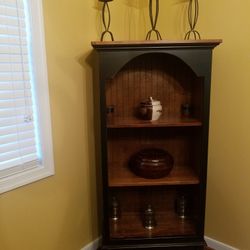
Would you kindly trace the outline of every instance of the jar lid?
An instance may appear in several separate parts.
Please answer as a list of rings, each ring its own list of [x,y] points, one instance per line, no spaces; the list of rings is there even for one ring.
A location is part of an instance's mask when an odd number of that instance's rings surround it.
[[[162,149],[150,148],[148,149],[144,149],[137,153],[137,158],[142,162],[156,162],[154,163],[161,162],[166,162],[169,156],[168,152]]]
[[[154,106],[159,105],[162,103],[158,100],[155,100],[151,97],[147,97],[149,98],[144,101],[140,103],[142,104],[140,105],[149,106]]]

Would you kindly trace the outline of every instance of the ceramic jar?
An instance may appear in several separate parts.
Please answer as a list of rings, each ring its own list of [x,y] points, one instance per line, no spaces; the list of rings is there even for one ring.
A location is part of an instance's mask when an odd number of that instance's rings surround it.
[[[150,179],[154,179],[161,178],[169,174],[173,167],[174,161],[173,157],[166,151],[162,149],[152,148],[147,148],[149,149],[144,149],[138,152],[130,158],[129,165],[131,170],[137,175],[144,178]]]
[[[155,100],[151,97],[148,98],[148,99],[140,103],[140,110],[139,108],[140,115],[143,119],[148,120],[154,121],[159,119],[162,113],[162,106],[160,101],[156,100]]]

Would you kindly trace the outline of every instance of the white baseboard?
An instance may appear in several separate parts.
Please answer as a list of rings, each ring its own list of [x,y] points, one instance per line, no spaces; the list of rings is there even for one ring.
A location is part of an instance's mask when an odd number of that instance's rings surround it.
[[[239,249],[228,245],[213,239],[205,236],[205,240],[208,246],[215,250],[239,250]],[[97,249],[100,245],[101,238],[97,238],[97,239],[87,245],[80,250],[97,250]]]
[[[80,250],[97,250],[97,249],[100,245],[101,238],[97,238],[97,239],[87,245]]]
[[[215,250],[239,250],[239,249],[223,243],[213,239],[205,236],[205,240],[208,246]]]

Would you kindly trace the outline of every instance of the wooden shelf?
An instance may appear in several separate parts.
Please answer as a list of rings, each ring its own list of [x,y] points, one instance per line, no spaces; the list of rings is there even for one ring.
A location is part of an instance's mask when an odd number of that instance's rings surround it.
[[[139,48],[137,47],[144,48],[151,47],[162,48],[162,47],[166,48],[175,46],[176,47],[195,47],[193,46],[201,47],[203,46],[208,47],[212,47],[212,48],[220,44],[223,41],[220,39],[205,39],[201,40],[155,40],[127,41],[93,41],[91,42],[92,46],[96,49],[107,49],[109,48],[113,50],[116,48]]]
[[[195,174],[194,170],[187,166],[174,166],[171,172],[165,177],[157,179],[147,179],[137,176],[128,168],[119,166],[119,164],[112,163],[109,167],[109,187],[122,187],[135,186],[133,187],[140,186],[147,186],[180,185],[192,185],[199,184],[199,177]]]
[[[159,120],[155,121],[149,121],[137,119],[129,118],[123,119],[125,118],[116,118],[112,119],[108,119],[107,122],[107,127],[110,128],[133,128],[154,127],[197,127],[202,126],[202,122],[200,120],[192,118],[160,118]]]
[[[110,219],[110,234],[111,238],[119,239],[126,238],[146,238],[176,236],[180,236],[195,235],[196,233],[195,222],[191,219],[182,219],[177,216],[174,212],[170,212],[164,213],[162,212],[155,215],[156,220],[157,224],[154,229],[150,230],[144,228],[141,217],[141,214],[137,213],[130,213],[122,214],[118,221],[114,221]],[[130,226],[132,222],[133,226]]]

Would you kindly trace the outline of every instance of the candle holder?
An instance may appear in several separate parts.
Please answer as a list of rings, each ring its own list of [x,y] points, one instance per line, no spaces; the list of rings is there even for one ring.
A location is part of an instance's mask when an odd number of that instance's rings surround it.
[[[111,218],[113,221],[117,221],[119,219],[120,215],[120,206],[119,202],[116,197],[112,197],[111,212]]]
[[[190,216],[190,200],[188,196],[183,194],[179,194],[181,195],[177,196],[175,203],[175,209],[177,214],[179,218],[184,219],[185,219]]]
[[[186,33],[184,38],[185,40],[189,40],[191,35],[193,35],[194,39],[201,39],[201,37],[199,33],[195,28],[198,21],[199,13],[199,5],[198,0],[191,0],[189,1],[188,12],[188,20],[190,28],[190,30]]]
[[[145,228],[149,230],[153,229],[156,225],[155,214],[153,209],[151,205],[152,204],[148,204],[146,210],[144,212],[144,218],[143,223]]]
[[[162,40],[161,34],[160,33],[156,28],[157,23],[159,14],[159,0],[155,0],[155,13],[153,13],[153,0],[149,0],[149,14],[151,26],[151,30],[149,30],[146,36],[146,40],[150,40],[151,38],[151,34],[154,32],[156,34],[157,40]]]
[[[191,114],[191,110],[192,108],[190,103],[183,103],[181,106],[181,113],[183,117],[190,117]]]
[[[112,41],[114,41],[114,38],[112,32],[109,30],[111,21],[111,15],[108,3],[109,2],[114,0],[100,0],[98,1],[103,2],[102,15],[102,19],[103,25],[105,30],[102,32],[101,37],[101,41],[103,41],[105,35],[108,34],[110,35]],[[107,12],[107,16],[106,18],[106,14]]]

